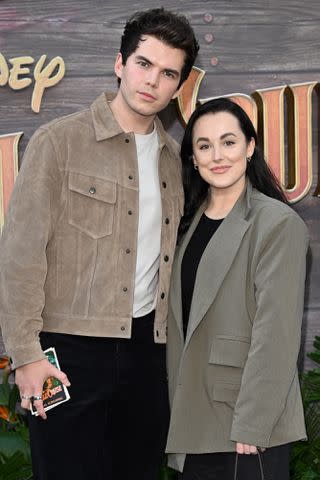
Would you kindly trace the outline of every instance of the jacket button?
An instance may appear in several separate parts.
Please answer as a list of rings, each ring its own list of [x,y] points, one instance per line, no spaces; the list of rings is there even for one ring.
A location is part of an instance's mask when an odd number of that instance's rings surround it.
[[[123,287],[122,291],[123,289],[123,292],[127,292],[128,290],[128,288],[127,287]]]
[[[121,331],[125,331],[125,326],[121,326]]]
[[[164,261],[167,262],[169,261],[169,256],[167,255],[164,256]]]
[[[167,186],[166,182],[163,181],[162,184],[163,188],[166,188]]]
[[[93,186],[89,188],[89,193],[91,194],[95,194],[96,192],[96,188]]]
[[[130,254],[131,252],[132,251],[128,248],[125,250],[126,254]]]
[[[165,224],[167,224],[167,226],[170,222],[169,218],[166,218],[165,220]]]
[[[132,215],[133,214],[132,210],[129,210],[128,213],[128,215]]]
[[[133,176],[131,175],[129,175],[128,178],[129,180],[133,180]]]
[[[125,140],[126,143],[129,143],[130,141],[127,137]]]
[[[164,299],[165,298],[165,294],[163,291],[161,294],[161,299]]]

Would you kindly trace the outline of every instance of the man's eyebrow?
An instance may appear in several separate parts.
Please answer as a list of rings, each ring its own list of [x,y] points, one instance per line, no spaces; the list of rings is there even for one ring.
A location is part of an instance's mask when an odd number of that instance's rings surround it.
[[[136,58],[136,60],[141,60],[149,64],[149,65],[153,65],[153,63],[147,58],[141,55],[137,55]],[[169,68],[166,68],[163,70],[176,76],[179,76],[180,74],[177,70]]]
[[[150,64],[151,66],[152,64],[152,62],[148,59],[145,57],[141,55],[137,55],[136,58],[138,60],[142,60]]]

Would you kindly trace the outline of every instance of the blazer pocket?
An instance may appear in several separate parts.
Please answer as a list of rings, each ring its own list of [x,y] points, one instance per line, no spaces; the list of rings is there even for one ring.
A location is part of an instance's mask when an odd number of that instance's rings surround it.
[[[212,344],[209,359],[209,363],[217,365],[243,368],[245,364],[250,346],[250,339],[246,337],[232,337],[220,335],[215,337]]]
[[[233,407],[237,400],[240,388],[240,384],[226,383],[219,382],[214,385],[213,384],[212,393],[212,398],[214,401],[230,403]]]
[[[89,176],[74,172],[70,172],[68,184],[69,191],[68,208],[68,223],[93,238],[97,239],[111,234],[113,229],[114,212],[116,201],[116,182],[91,176]]]

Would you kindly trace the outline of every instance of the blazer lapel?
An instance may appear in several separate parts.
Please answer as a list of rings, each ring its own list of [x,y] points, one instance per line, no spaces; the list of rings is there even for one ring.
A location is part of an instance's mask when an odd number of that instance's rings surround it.
[[[247,188],[241,196],[231,211],[224,220],[208,244],[203,254],[198,267],[190,312],[186,341],[185,345],[186,347],[193,333],[203,318],[213,302],[222,283],[231,266],[239,248],[243,237],[249,227],[249,223],[245,219],[250,203],[250,197],[252,188],[249,182]],[[179,263],[179,276],[180,276],[183,251]],[[193,232],[185,239],[188,243]],[[181,281],[179,278],[180,286],[180,296],[181,294]],[[200,217],[204,209],[203,209],[199,216]]]
[[[182,315],[181,281],[181,265],[185,250],[197,226],[199,221],[202,214],[206,208],[206,202],[201,205],[201,206],[197,212],[187,232],[182,240],[181,244],[177,247],[173,264],[171,278],[170,303],[173,314],[178,325],[179,330],[182,338],[183,338]]]

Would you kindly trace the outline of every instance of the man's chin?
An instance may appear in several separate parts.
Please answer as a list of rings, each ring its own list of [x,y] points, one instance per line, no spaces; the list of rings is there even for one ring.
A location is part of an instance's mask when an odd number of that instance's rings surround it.
[[[139,115],[143,117],[153,117],[161,110],[155,109],[157,108],[151,109],[152,108],[135,107],[137,108],[133,108],[134,112]]]

